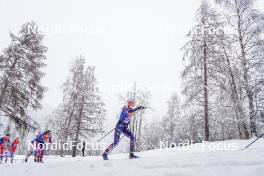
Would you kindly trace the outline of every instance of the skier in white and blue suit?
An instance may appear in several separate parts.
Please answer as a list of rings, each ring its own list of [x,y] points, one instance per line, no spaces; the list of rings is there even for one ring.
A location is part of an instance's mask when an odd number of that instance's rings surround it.
[[[127,101],[128,105],[124,107],[123,108],[121,112],[119,120],[115,128],[114,141],[113,143],[109,145],[102,155],[102,156],[104,160],[108,160],[108,154],[113,150],[115,146],[117,146],[120,140],[120,135],[123,133],[125,136],[130,138],[130,154],[129,158],[131,159],[135,158],[139,158],[138,157],[134,155],[134,152],[135,138],[132,132],[130,131],[129,126],[130,119],[136,111],[141,110],[145,109],[144,108],[143,106],[139,106],[139,107],[133,109],[133,108],[135,105],[135,101],[134,99],[130,99]]]

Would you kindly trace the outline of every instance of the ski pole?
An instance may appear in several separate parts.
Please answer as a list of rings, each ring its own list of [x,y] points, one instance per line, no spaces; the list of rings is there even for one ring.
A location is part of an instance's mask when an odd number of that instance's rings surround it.
[[[246,149],[258,140],[262,137],[264,136],[264,133],[261,135],[256,139],[249,144],[244,148],[242,150]]]
[[[97,140],[97,144],[99,142],[107,136],[116,129],[114,127],[113,129],[99,139]]]

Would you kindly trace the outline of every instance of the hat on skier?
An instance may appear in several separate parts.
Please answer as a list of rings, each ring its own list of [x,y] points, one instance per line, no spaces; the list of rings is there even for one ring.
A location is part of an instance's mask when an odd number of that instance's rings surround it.
[[[43,133],[47,134],[51,134],[52,131],[50,130],[48,130]]]
[[[129,98],[128,100],[127,98],[127,103],[135,102],[135,99],[133,98]]]

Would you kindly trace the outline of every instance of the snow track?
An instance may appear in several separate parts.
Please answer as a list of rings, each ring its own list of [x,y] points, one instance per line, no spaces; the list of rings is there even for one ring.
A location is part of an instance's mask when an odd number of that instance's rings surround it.
[[[63,158],[50,156],[45,158],[45,163],[40,164],[31,162],[27,163],[23,163],[21,159],[17,159],[14,164],[4,164],[0,165],[0,170],[1,176],[73,176],[106,176],[104,175],[113,176],[263,176],[264,170],[264,141],[262,138],[255,144],[247,150],[242,150],[240,149],[254,139],[246,141],[235,141],[217,142],[213,144],[233,144],[237,145],[237,150],[227,150],[223,151],[213,150],[194,150],[190,151],[178,149],[154,150],[140,153],[136,153],[143,158],[132,160],[128,160],[128,154],[109,155],[110,161],[104,161],[99,157],[78,157],[74,158],[68,157]]]

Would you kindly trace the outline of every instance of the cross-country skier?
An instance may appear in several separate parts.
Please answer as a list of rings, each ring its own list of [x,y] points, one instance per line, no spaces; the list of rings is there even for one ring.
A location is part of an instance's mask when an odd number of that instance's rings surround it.
[[[102,156],[104,160],[108,160],[108,154],[113,150],[115,146],[117,146],[120,140],[120,135],[123,133],[125,136],[130,138],[130,153],[129,158],[131,159],[138,158],[134,153],[135,138],[132,132],[130,131],[129,126],[130,119],[136,111],[141,110],[145,109],[144,108],[143,106],[139,106],[139,107],[133,109],[133,108],[135,105],[135,100],[133,99],[129,99],[127,102],[127,106],[123,107],[122,111],[121,112],[119,120],[115,128],[114,141],[113,143],[109,145],[102,155]]]
[[[0,138],[0,162],[1,164],[5,153],[8,153],[8,149],[10,146],[10,134],[6,134],[4,137]]]
[[[44,132],[39,134],[34,138],[33,139],[31,142],[32,144],[35,143],[36,149],[36,155],[35,153],[36,158],[33,160],[36,162],[43,162],[44,148],[45,143],[51,143],[51,132],[52,131],[48,130]]]
[[[19,146],[20,140],[18,136],[12,143],[9,149],[9,156],[11,159],[11,163],[13,163],[13,161],[15,154],[17,150],[18,144]],[[7,162],[7,159],[6,160]]]
[[[26,155],[26,157],[24,161],[27,162],[29,157],[33,154],[34,154],[34,162],[36,162],[36,150],[34,150],[34,147],[31,147],[28,151]],[[35,141],[36,137],[40,134],[41,134],[41,132],[37,132],[39,133],[30,141]],[[33,142],[30,143],[34,144],[36,142],[31,143]]]

